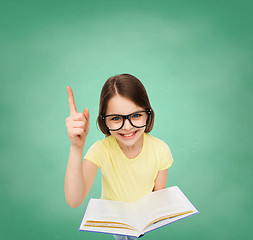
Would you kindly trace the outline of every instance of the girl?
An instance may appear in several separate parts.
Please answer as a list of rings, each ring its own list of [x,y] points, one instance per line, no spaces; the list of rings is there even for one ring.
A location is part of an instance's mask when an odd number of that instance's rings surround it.
[[[98,167],[101,168],[102,178],[102,199],[122,201],[135,202],[143,196],[153,191],[165,188],[167,179],[167,170],[172,165],[173,159],[169,147],[163,141],[148,134],[152,130],[154,122],[154,112],[150,104],[147,93],[142,83],[135,77],[129,74],[121,74],[109,78],[103,86],[100,97],[99,114],[97,120],[100,130],[106,135],[105,139],[98,141],[92,145],[86,154],[82,163],[82,155],[85,141],[89,131],[89,112],[86,107],[82,113],[77,113],[72,89],[67,86],[70,112],[70,116],[66,118],[66,125],[68,134],[71,144],[65,179],[65,194],[67,203],[72,207],[77,207],[82,204],[89,192],[95,178]],[[137,238],[115,235],[115,239],[135,239]]]

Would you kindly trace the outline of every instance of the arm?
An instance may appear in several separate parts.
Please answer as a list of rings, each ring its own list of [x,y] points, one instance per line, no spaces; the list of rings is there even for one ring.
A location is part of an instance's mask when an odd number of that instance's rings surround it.
[[[166,187],[167,177],[168,169],[163,170],[159,171],[155,180],[155,185],[153,189],[153,191],[158,191],[156,190],[164,189]]]
[[[82,113],[78,113],[76,107],[73,92],[71,87],[67,87],[68,93],[68,100],[70,112],[70,116],[66,118],[66,125],[68,133],[69,138],[71,143],[70,151],[67,166],[65,178],[65,197],[68,204],[69,205],[74,208],[80,206],[88,194],[93,183],[96,175],[97,169],[97,165],[85,160],[82,164],[82,156],[86,138],[88,134],[89,130],[89,112],[86,107]]]
[[[83,149],[79,149],[71,146],[70,151],[65,178],[65,196],[67,204],[73,208],[75,208],[81,205],[88,194],[94,181],[97,171],[98,167],[91,162],[86,160],[82,163],[82,155]]]

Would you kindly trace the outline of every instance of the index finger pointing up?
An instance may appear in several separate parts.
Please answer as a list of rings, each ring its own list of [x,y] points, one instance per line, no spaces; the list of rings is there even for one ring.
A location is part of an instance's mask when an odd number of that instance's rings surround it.
[[[68,102],[70,111],[70,115],[74,115],[72,114],[77,113],[77,111],[74,98],[73,92],[70,86],[67,87],[68,97]]]

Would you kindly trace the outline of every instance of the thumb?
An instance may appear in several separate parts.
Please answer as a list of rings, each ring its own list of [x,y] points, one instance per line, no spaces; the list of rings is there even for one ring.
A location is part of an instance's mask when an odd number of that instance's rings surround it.
[[[83,112],[83,114],[88,121],[89,119],[89,112],[88,108],[85,108]]]

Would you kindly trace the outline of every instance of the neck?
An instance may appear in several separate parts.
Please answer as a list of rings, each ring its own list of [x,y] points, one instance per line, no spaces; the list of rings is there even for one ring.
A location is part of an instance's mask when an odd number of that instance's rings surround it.
[[[137,143],[131,146],[126,146],[118,142],[118,144],[122,151],[129,159],[137,157],[140,153],[142,149],[143,145],[143,142],[144,136],[142,135]]]

